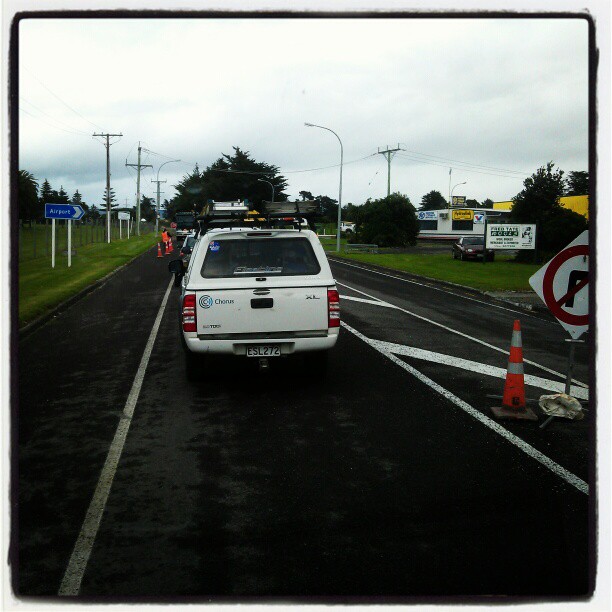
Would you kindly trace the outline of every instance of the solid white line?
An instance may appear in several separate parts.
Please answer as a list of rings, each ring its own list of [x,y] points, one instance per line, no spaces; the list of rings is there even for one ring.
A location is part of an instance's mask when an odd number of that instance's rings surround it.
[[[79,594],[81,583],[94,543],[120,458],[127,436],[153,347],[174,280],[171,280],[165,293],[146,346],[119,423],[82,526],[64,575],[58,592],[59,596],[75,596]]]
[[[507,373],[506,369],[448,355],[404,345],[377,340],[369,339],[383,350],[395,354],[450,366],[473,372],[504,379]],[[524,375],[524,384],[543,389],[563,393],[565,389],[565,383],[551,380],[531,375]],[[578,399],[588,400],[588,389],[576,386],[572,386],[569,394]]]
[[[548,321],[537,316],[523,311],[519,311],[499,305],[493,304],[471,297],[459,294],[449,290],[433,286],[427,284],[382,272],[336,259],[332,262],[352,267],[365,271],[395,279],[396,280],[413,284],[437,291],[449,294],[471,301],[487,306],[507,311],[515,314],[539,319],[546,323],[555,325],[553,321]],[[464,287],[458,286],[458,290]]]
[[[411,374],[470,415],[498,434],[567,482],[583,493],[589,495],[589,485],[577,476],[570,472],[536,449],[504,428],[496,422],[483,414],[452,393],[409,365],[398,357],[378,346],[376,342],[365,336],[344,322],[341,322],[342,326],[366,343]]]
[[[344,284],[336,281],[337,285],[344,287],[378,301],[382,304],[389,305],[400,311],[434,325],[458,335],[478,343],[499,352],[507,355],[509,351],[495,346],[479,339],[454,329],[428,318],[382,300],[372,295]],[[524,363],[527,363],[555,375],[565,379],[566,375],[524,358]],[[588,385],[572,378],[572,382],[588,389]]]

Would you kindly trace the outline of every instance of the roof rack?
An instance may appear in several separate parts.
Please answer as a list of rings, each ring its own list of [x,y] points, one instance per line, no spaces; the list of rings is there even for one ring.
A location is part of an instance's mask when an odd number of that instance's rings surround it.
[[[319,203],[315,200],[297,202],[262,202],[262,213],[250,208],[248,201],[215,202],[210,200],[197,218],[200,227],[199,234],[203,234],[213,227],[227,227],[231,229],[235,227],[261,227],[270,228],[274,225],[289,226],[302,230],[302,220],[306,220],[310,229],[315,231],[314,218],[319,215]]]

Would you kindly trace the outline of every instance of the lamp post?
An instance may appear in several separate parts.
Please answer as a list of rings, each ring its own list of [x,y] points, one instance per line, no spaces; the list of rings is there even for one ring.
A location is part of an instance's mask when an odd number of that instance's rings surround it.
[[[454,191],[454,189],[458,186],[463,185],[467,183],[467,181],[466,181],[459,183],[454,186],[451,191],[451,195],[449,205],[452,206],[452,195]]]
[[[304,125],[310,127],[315,127],[329,131],[335,135],[338,140],[340,144],[341,153],[340,160],[340,171],[339,194],[338,206],[337,225],[337,252],[340,252],[340,245],[341,223],[341,209],[342,187],[343,154],[343,145],[341,140],[337,133],[329,128],[322,126],[309,123],[305,123]]]
[[[257,181],[266,183],[270,185],[272,189],[272,198],[271,202],[274,202],[274,185],[269,181],[262,179],[257,179]]]
[[[160,203],[159,172],[162,167],[168,163],[177,162],[182,161],[177,159],[178,160],[170,160],[163,163],[159,166],[157,174],[157,180],[155,181],[157,185],[157,195],[156,212],[155,233],[158,234],[159,218]]]

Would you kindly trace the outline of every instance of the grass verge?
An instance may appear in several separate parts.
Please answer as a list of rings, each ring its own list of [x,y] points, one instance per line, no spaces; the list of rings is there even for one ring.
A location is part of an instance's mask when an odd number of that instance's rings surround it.
[[[339,256],[345,259],[368,263],[453,283],[485,291],[531,291],[528,279],[540,268],[542,264],[526,264],[514,262],[511,257],[497,256],[495,261],[483,264],[482,260],[472,261],[465,261],[455,260],[448,254],[360,254],[333,253],[334,256]]]
[[[56,306],[79,292],[148,249],[157,242],[157,235],[152,233],[137,237],[133,236],[129,239],[118,240],[110,244],[96,243],[80,247],[72,258],[72,266],[67,268],[67,255],[56,255],[56,268],[51,268],[51,257],[42,257],[19,264],[19,306],[18,311],[19,327],[23,326],[49,311]]]

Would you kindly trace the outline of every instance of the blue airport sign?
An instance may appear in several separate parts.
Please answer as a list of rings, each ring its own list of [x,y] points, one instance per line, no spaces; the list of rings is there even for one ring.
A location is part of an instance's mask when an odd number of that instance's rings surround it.
[[[45,218],[56,219],[79,220],[83,217],[85,213],[82,207],[76,204],[45,204]]]

